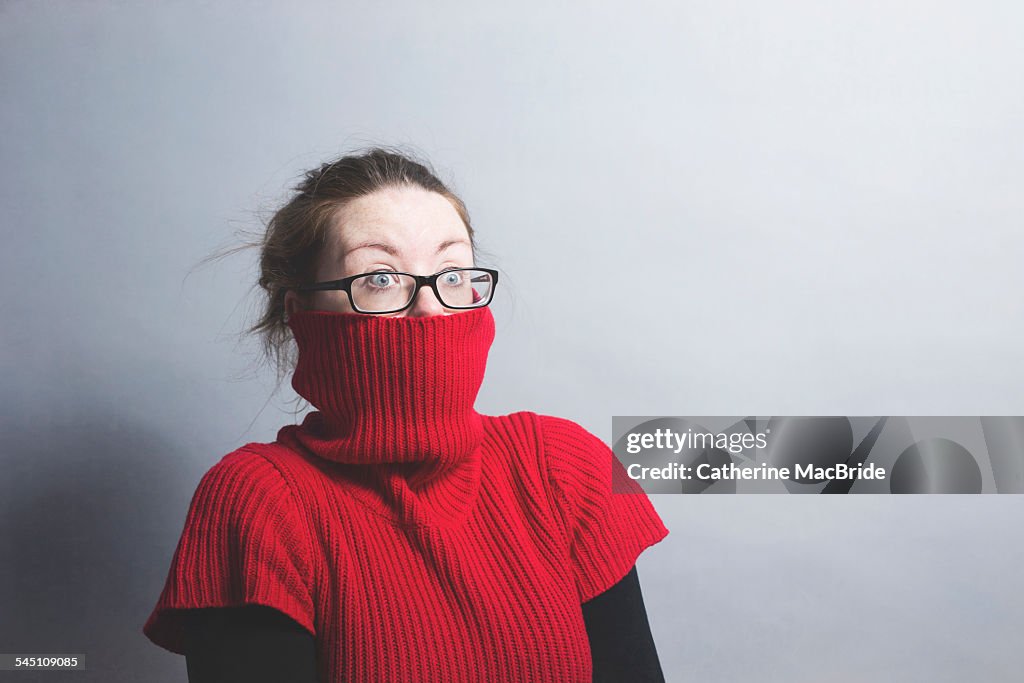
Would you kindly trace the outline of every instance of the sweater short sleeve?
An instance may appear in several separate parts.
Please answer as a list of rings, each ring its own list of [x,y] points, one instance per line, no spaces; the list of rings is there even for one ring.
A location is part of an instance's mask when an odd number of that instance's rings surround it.
[[[315,635],[313,602],[309,586],[310,567],[309,540],[287,483],[274,465],[260,454],[240,449],[227,455],[203,475],[193,496],[163,590],[154,609],[143,628],[144,634],[155,644],[177,654],[184,654],[184,609],[239,606],[254,603],[277,609]]]
[[[546,463],[555,505],[560,507],[570,544],[569,551],[581,603],[596,597],[626,576],[643,550],[665,538],[669,532],[641,487],[629,477],[620,461],[603,441],[575,422],[563,418],[540,415]]]

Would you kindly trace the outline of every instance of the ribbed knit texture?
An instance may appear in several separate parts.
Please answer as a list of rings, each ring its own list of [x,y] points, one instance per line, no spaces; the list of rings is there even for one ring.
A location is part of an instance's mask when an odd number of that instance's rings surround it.
[[[474,408],[495,333],[494,319],[488,306],[445,316],[413,317],[388,317],[303,310],[290,316],[289,324],[299,348],[299,360],[291,383],[296,392],[319,410],[306,416],[301,428],[286,431],[290,443],[334,462],[374,467],[348,468],[351,477],[363,484],[359,493],[384,514],[402,522],[444,524],[456,522],[465,516],[479,489],[479,445],[483,438],[482,417]]]
[[[649,501],[603,442],[573,421],[524,411],[502,416],[481,415],[473,409],[495,327],[489,310],[484,308],[446,316],[391,318],[304,311],[289,320],[301,352],[293,387],[317,409],[300,424],[281,427],[274,443],[249,443],[224,457],[204,475],[193,498],[163,591],[143,630],[155,644],[183,655],[183,609],[253,603],[279,608],[316,636],[319,679],[324,682],[591,681],[591,658],[580,605],[622,579],[644,549],[669,534]]]

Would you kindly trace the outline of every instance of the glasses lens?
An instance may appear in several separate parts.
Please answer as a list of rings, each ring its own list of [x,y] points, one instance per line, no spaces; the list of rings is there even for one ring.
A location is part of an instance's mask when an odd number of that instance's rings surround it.
[[[377,272],[367,274],[353,281],[351,287],[351,294],[355,308],[364,312],[385,312],[397,310],[404,307],[411,301],[415,288],[415,281],[412,277],[400,274],[384,272]]]
[[[486,271],[475,269],[456,269],[443,272],[437,279],[437,288],[442,304],[448,307],[468,308],[487,305],[490,301],[493,291],[493,284],[491,275]]]

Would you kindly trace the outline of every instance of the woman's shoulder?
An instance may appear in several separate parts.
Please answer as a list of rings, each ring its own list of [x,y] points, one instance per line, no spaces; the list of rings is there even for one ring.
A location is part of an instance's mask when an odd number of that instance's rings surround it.
[[[488,432],[503,431],[533,431],[543,438],[557,443],[566,440],[572,443],[583,441],[585,446],[592,446],[594,441],[601,440],[579,423],[569,418],[526,410],[500,415],[482,415]]]
[[[274,444],[266,443],[250,442],[240,446],[222,456],[207,469],[204,478],[219,475],[246,476],[258,478],[272,477],[279,468],[276,463],[281,457]]]
[[[230,500],[269,496],[286,494],[287,486],[280,469],[268,455],[271,450],[260,448],[266,444],[245,444],[224,455],[210,466],[202,475],[197,487],[195,496],[226,501]]]
[[[578,435],[582,433],[590,434],[582,425],[568,418],[526,410],[522,410],[511,413],[499,415],[481,415],[485,421],[485,425],[492,431],[496,428],[513,429],[526,429],[540,430],[557,434],[566,433]]]
[[[202,475],[193,496],[193,507],[204,501],[210,504],[233,506],[243,501],[261,500],[265,503],[294,507],[302,497],[301,493],[310,479],[309,466],[300,456],[280,444],[251,442],[238,447],[224,455],[210,466]]]
[[[183,610],[210,607],[222,608],[247,603],[266,605],[282,611],[313,634],[313,605],[309,588],[319,566],[297,498],[275,465],[257,448],[248,443],[223,456],[203,473],[192,498],[162,594],[143,630],[154,643],[180,654],[185,652]]]
[[[581,470],[591,469],[600,464],[606,463],[611,450],[601,439],[577,422],[569,418],[530,411],[519,411],[511,414],[484,417],[489,435],[510,445],[522,446],[526,445],[539,454],[540,462],[550,475],[560,478],[570,477],[574,474],[579,475]]]

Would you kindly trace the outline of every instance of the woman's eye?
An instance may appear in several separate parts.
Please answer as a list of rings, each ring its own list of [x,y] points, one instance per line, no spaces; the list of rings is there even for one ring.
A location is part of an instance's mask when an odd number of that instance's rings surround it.
[[[463,277],[461,272],[455,271],[447,272],[442,275],[441,279],[446,286],[456,286],[461,284]]]
[[[385,288],[392,284],[392,275],[385,273],[377,273],[366,279],[372,287]]]

